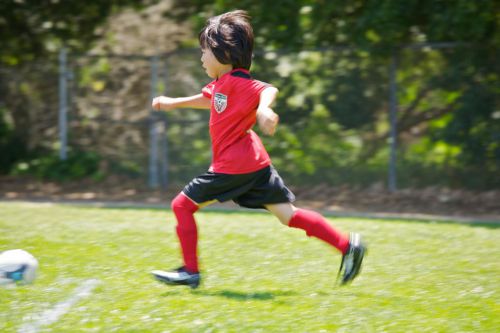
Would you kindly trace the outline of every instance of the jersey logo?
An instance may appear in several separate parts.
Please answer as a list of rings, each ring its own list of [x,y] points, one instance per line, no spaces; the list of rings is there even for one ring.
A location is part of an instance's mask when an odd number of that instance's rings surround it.
[[[219,93],[216,93],[215,96],[214,105],[215,109],[218,113],[222,113],[226,108],[227,104],[227,96],[223,94]]]

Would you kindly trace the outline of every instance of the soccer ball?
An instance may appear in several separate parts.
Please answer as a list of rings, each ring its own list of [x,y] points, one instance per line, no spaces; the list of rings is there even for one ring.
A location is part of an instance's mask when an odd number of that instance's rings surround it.
[[[27,284],[32,283],[35,279],[38,266],[38,262],[36,258],[26,251],[19,249],[10,250],[0,253],[0,284],[12,284],[10,283]]]

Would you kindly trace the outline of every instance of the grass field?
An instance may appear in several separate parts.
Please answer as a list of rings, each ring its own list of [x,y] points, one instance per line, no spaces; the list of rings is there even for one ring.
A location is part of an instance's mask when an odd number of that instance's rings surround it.
[[[339,287],[335,282],[340,256],[318,240],[307,238],[302,231],[284,227],[268,214],[243,212],[198,212],[203,285],[196,290],[159,284],[150,277],[149,270],[173,268],[181,264],[172,213],[165,210],[131,209],[110,209],[22,203],[0,203],[0,250],[22,248],[34,254],[40,261],[39,277],[34,285],[0,288],[0,332],[450,332],[500,332],[500,225],[472,225],[410,221],[331,218],[331,222],[344,231],[361,231],[370,247],[362,274],[351,286]]]

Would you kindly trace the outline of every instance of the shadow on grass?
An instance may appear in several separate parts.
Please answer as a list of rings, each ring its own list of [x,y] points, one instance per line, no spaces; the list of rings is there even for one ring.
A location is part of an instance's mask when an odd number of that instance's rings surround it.
[[[160,294],[160,296],[165,297],[178,296],[183,294],[181,290],[177,289],[172,289]]]
[[[271,291],[249,292],[250,293],[229,290],[213,291],[195,290],[191,293],[195,295],[214,297],[221,297],[234,300],[241,301],[247,301],[251,300],[266,301],[274,300],[278,297],[296,296],[297,293],[290,291]]]

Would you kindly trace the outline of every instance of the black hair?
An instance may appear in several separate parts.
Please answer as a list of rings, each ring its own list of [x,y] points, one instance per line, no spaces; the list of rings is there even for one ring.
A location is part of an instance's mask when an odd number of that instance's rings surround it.
[[[235,68],[250,69],[252,58],[254,39],[253,30],[249,21],[250,18],[247,12],[242,10],[234,10],[208,19],[205,26],[199,33],[199,41],[202,49],[210,49],[218,61],[223,64],[230,64]]]

